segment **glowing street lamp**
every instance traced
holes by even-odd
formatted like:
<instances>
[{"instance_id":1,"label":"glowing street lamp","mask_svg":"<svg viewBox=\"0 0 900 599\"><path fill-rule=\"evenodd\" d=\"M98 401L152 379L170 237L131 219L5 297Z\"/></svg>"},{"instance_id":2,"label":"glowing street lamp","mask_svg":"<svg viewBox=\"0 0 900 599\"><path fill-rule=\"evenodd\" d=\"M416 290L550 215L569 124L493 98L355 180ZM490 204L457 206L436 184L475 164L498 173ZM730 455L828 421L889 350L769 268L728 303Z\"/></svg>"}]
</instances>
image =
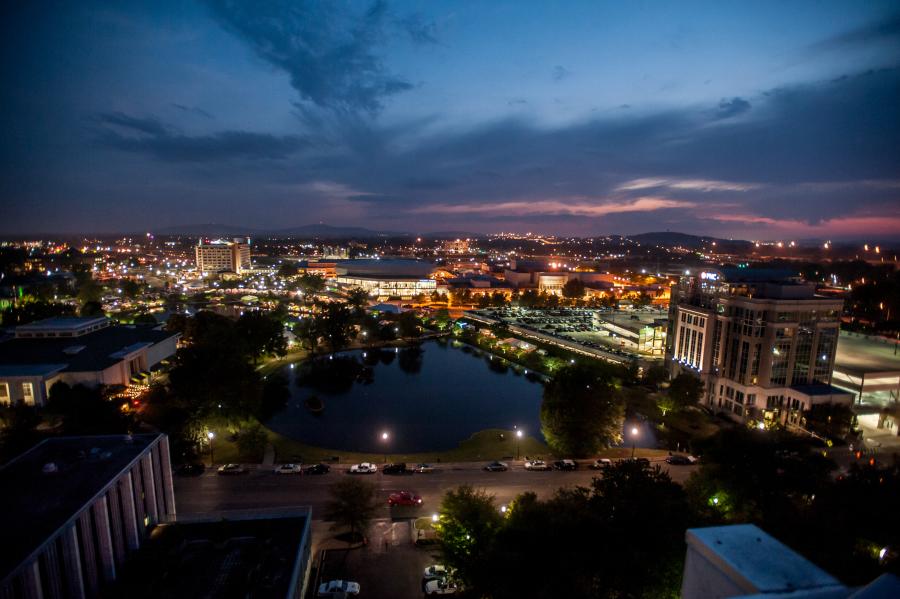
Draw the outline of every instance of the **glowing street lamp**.
<instances>
[{"instance_id":1,"label":"glowing street lamp","mask_svg":"<svg viewBox=\"0 0 900 599\"><path fill-rule=\"evenodd\" d=\"M381 439L385 446L386 447L388 442L390 438L390 435L388 431L383 431L381 434ZM384 459L384 463L388 462L387 461L387 456L386 449L385 450Z\"/></svg>"},{"instance_id":2,"label":"glowing street lamp","mask_svg":"<svg viewBox=\"0 0 900 599\"><path fill-rule=\"evenodd\" d=\"M212 467L214 464L214 456L213 441L215 437L215 433L211 430L207 432L207 436L209 444L210 452L210 466Z\"/></svg>"},{"instance_id":3,"label":"glowing street lamp","mask_svg":"<svg viewBox=\"0 0 900 599\"><path fill-rule=\"evenodd\" d=\"M516 432L516 459L518 462L519 458L520 441L523 436L523 432L521 429L517 429Z\"/></svg>"},{"instance_id":4,"label":"glowing street lamp","mask_svg":"<svg viewBox=\"0 0 900 599\"><path fill-rule=\"evenodd\" d=\"M635 426L633 426L630 431L632 438L632 450L631 459L633 460L635 456L636 439L639 433L639 429Z\"/></svg>"}]
</instances>

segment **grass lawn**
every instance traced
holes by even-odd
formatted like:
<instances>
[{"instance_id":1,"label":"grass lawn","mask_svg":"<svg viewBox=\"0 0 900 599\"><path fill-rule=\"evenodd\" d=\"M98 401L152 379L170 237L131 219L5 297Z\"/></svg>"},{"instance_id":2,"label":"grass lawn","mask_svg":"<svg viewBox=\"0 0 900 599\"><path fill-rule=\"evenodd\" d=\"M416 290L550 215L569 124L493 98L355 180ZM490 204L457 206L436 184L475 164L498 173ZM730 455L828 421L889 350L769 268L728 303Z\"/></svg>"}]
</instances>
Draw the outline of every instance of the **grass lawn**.
<instances>
[{"instance_id":1,"label":"grass lawn","mask_svg":"<svg viewBox=\"0 0 900 599\"><path fill-rule=\"evenodd\" d=\"M339 462L357 463L363 461L382 463L386 461L415 463L424 462L429 463L473 461L488 461L498 459L512 459L516 454L516 443L514 430L488 429L476 433L459 444L456 448L439 452L411 453L369 453L349 452L306 445L273 432L269 431L271 441L276 449L276 461L288 461L295 460L307 463L323 461L331 461L333 457L338 457ZM550 451L545 444L533 437L524 437L519 444L520 456L529 455L550 456ZM505 435L502 440L500 434Z\"/></svg>"}]
</instances>

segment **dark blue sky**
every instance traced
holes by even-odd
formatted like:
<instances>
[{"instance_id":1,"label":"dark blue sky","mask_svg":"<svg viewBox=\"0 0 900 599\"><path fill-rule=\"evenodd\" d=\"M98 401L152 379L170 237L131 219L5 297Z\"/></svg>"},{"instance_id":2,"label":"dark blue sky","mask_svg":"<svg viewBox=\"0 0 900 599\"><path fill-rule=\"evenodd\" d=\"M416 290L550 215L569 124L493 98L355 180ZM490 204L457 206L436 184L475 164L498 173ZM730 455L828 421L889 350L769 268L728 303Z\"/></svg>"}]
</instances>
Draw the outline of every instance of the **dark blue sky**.
<instances>
[{"instance_id":1,"label":"dark blue sky","mask_svg":"<svg viewBox=\"0 0 900 599\"><path fill-rule=\"evenodd\" d=\"M320 222L395 230L530 231L586 235L670 229L754 239L900 237L900 10L895 2L499 2L238 2L234 1L66 2L12 1L2 8L2 134L0 149L0 233L140 231L174 225L211 222L269 229Z\"/></svg>"}]
</instances>

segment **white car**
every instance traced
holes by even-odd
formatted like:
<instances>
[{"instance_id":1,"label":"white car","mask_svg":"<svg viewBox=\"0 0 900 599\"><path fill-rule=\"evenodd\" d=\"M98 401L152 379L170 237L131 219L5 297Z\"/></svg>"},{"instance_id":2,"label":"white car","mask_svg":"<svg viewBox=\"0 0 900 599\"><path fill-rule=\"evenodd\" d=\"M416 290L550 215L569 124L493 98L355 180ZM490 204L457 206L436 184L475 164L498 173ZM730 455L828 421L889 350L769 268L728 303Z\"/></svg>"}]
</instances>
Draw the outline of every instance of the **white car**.
<instances>
[{"instance_id":1,"label":"white car","mask_svg":"<svg viewBox=\"0 0 900 599\"><path fill-rule=\"evenodd\" d=\"M431 580L439 578L445 578L449 573L448 568L443 565L438 564L434 564L424 569L423 577L427 580Z\"/></svg>"},{"instance_id":2,"label":"white car","mask_svg":"<svg viewBox=\"0 0 900 599\"><path fill-rule=\"evenodd\" d=\"M355 582L339 580L334 580L320 584L318 591L318 597L341 597L345 595L358 595L360 591L360 585Z\"/></svg>"},{"instance_id":3,"label":"white car","mask_svg":"<svg viewBox=\"0 0 900 599\"><path fill-rule=\"evenodd\" d=\"M552 469L547 463L542 460L527 460L524 465L526 470L531 470L544 471Z\"/></svg>"},{"instance_id":4,"label":"white car","mask_svg":"<svg viewBox=\"0 0 900 599\"><path fill-rule=\"evenodd\" d=\"M607 458L601 458L594 461L590 466L591 469L599 470L607 468L612 466L612 461Z\"/></svg>"},{"instance_id":5,"label":"white car","mask_svg":"<svg viewBox=\"0 0 900 599\"><path fill-rule=\"evenodd\" d=\"M283 464L274 469L274 474L298 474L302 473L302 468L300 464Z\"/></svg>"},{"instance_id":6,"label":"white car","mask_svg":"<svg viewBox=\"0 0 900 599\"><path fill-rule=\"evenodd\" d=\"M436 470L433 465L425 463L421 463L414 466L413 470L418 473L432 473Z\"/></svg>"},{"instance_id":7,"label":"white car","mask_svg":"<svg viewBox=\"0 0 900 599\"><path fill-rule=\"evenodd\" d=\"M439 579L435 579L427 582L425 586L425 595L437 595L456 594L459 589L456 583L445 578L441 578Z\"/></svg>"},{"instance_id":8,"label":"white car","mask_svg":"<svg viewBox=\"0 0 900 599\"><path fill-rule=\"evenodd\" d=\"M377 470L377 465L367 462L362 462L364 463L356 464L351 466L349 472L352 474L374 474Z\"/></svg>"}]
</instances>

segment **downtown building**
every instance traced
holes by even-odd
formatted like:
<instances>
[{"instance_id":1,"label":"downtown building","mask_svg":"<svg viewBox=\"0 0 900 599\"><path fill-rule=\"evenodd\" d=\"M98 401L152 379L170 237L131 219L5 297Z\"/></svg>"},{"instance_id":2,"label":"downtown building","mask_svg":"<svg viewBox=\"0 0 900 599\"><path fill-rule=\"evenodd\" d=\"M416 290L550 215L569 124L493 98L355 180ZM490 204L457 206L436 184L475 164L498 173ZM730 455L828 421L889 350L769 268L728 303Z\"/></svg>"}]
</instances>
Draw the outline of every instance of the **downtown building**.
<instances>
[{"instance_id":1,"label":"downtown building","mask_svg":"<svg viewBox=\"0 0 900 599\"><path fill-rule=\"evenodd\" d=\"M312 574L311 511L306 506L176 514L168 438L161 433L48 438L0 468L0 503L0 599L85 599L115 597L164 597L170 599L195 599L199 597L271 597L281 599L303 599Z\"/></svg>"},{"instance_id":2,"label":"downtown building","mask_svg":"<svg viewBox=\"0 0 900 599\"><path fill-rule=\"evenodd\" d=\"M779 423L790 426L802 426L802 414L814 405L826 403L852 404L852 395L831 385L843 300L816 296L815 287L780 271L725 268L686 271L672 291L666 345L666 356L671 376L687 370L700 377L706 387L700 403L715 411L725 413L739 421L753 420L763 423Z\"/></svg>"},{"instance_id":3,"label":"downtown building","mask_svg":"<svg viewBox=\"0 0 900 599\"><path fill-rule=\"evenodd\" d=\"M206 241L201 240L195 248L195 257L197 270L204 273L233 272L239 274L251 268L250 239L239 237L229 241L222 240Z\"/></svg>"},{"instance_id":4,"label":"downtown building","mask_svg":"<svg viewBox=\"0 0 900 599\"><path fill-rule=\"evenodd\" d=\"M153 526L175 517L175 503L168 440L163 434L143 434L56 438L45 440L0 468L0 528L3 532L3 541L0 545L0 599L63 597L81 598L98 596L102 588L113 581L129 556L145 543Z\"/></svg>"}]
</instances>

